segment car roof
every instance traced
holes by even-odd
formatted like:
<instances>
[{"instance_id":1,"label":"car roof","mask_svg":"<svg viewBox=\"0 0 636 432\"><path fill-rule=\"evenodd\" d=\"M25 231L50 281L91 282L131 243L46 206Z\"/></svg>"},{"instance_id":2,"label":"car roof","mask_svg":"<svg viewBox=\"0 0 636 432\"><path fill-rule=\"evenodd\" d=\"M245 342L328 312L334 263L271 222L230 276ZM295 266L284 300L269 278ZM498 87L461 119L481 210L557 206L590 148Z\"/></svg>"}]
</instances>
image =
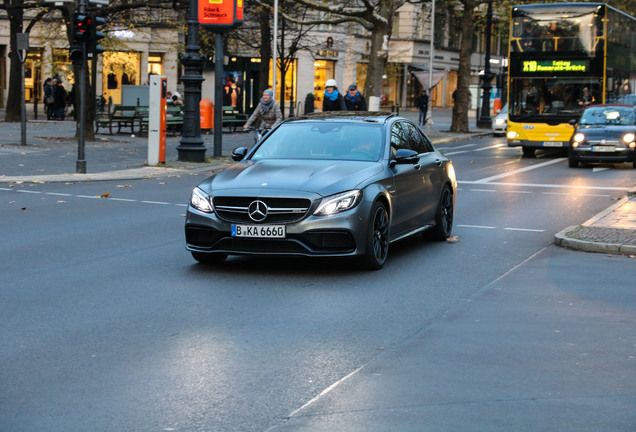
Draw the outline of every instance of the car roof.
<instances>
[{"instance_id":1,"label":"car roof","mask_svg":"<svg viewBox=\"0 0 636 432\"><path fill-rule=\"evenodd\" d=\"M367 123L386 124L390 119L397 118L401 118L395 113L380 111L331 111L329 112L319 112L302 115L286 119L285 123L293 122L308 121L341 122L343 121L359 123Z\"/></svg>"}]
</instances>

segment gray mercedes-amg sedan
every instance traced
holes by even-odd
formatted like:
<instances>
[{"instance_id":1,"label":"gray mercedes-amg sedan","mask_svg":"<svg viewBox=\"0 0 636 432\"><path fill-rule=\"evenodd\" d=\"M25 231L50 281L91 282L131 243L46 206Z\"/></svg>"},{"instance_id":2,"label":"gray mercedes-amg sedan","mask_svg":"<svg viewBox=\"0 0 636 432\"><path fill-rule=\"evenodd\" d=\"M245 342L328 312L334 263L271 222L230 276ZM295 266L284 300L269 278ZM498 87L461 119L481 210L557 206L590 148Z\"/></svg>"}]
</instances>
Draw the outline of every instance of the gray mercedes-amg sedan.
<instances>
[{"instance_id":1,"label":"gray mercedes-amg sedan","mask_svg":"<svg viewBox=\"0 0 636 432\"><path fill-rule=\"evenodd\" d=\"M437 240L444 240L451 235L457 187L453 163L437 150L417 126L408 119L387 112L329 112L290 118L272 130L250 150L244 147L233 150L232 157L236 163L208 178L193 189L187 212L185 228L187 248L198 262L209 264L220 264L230 255L242 254L358 257L366 268L380 269L386 261L390 243L418 233Z\"/></svg>"}]
</instances>

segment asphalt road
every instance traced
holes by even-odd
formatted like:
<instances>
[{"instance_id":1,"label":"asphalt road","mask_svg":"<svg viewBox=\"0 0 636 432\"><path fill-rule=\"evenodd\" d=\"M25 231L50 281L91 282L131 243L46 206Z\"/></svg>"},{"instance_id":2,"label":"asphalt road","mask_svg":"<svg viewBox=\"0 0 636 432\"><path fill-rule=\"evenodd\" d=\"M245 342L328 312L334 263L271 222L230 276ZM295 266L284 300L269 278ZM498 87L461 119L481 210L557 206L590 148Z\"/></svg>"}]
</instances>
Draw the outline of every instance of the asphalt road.
<instances>
[{"instance_id":1,"label":"asphalt road","mask_svg":"<svg viewBox=\"0 0 636 432\"><path fill-rule=\"evenodd\" d=\"M454 338L447 316L455 316L467 331L485 308L494 308L488 294L509 287L532 300L532 289L550 287L573 294L584 280L594 289L607 286L602 272L610 271L613 290L605 300L599 290L597 301L634 307L634 296L620 294L633 284L633 259L585 254L582 267L577 254L550 245L555 232L586 220L605 208L634 183L632 169L567 169L567 161L556 154L539 154L537 159L522 159L520 150L507 148L503 139L482 138L447 147L458 172L459 186L453 242L431 243L414 237L392 245L387 265L379 272L363 272L344 260L275 259L232 257L218 270L196 264L184 249L183 226L186 201L202 175L185 175L138 181L71 184L26 184L0 187L3 248L0 287L0 431L249 431L284 430L421 430L421 414L430 420L431 430L462 430L476 419L487 420L495 405L498 415L471 430L553 430L574 412L555 413L546 401L519 415L528 405L509 401L533 396L523 387L505 389L505 403L496 404L497 394L488 393L490 404L452 404L452 398L441 398L443 410L426 403L410 411L395 390L386 394L368 386L380 373L398 373L400 362L417 355L436 379L432 388L437 390L449 381L449 389L463 393L501 381L500 371L483 367L492 359L477 348L483 343L497 347L497 340L473 340L463 349L451 349L434 336L446 332ZM634 430L634 414L625 411L625 398L585 407L587 415L608 419L572 430ZM596 351L594 366L604 373L595 378L593 367L576 376L580 396L589 398L603 377L609 386L634 379L634 368L620 376L605 368ZM546 364L527 362L521 382L564 379L559 373L545 373ZM404 377L400 387L407 392L427 394L421 384ZM593 332L587 343L602 353L607 336ZM477 368L472 374L452 367L462 351L461 366ZM627 344L636 345L632 335L620 334ZM514 316L507 316L506 325L515 328ZM472 379L448 381L466 374ZM390 414L391 403L401 415Z\"/></svg>"}]
</instances>

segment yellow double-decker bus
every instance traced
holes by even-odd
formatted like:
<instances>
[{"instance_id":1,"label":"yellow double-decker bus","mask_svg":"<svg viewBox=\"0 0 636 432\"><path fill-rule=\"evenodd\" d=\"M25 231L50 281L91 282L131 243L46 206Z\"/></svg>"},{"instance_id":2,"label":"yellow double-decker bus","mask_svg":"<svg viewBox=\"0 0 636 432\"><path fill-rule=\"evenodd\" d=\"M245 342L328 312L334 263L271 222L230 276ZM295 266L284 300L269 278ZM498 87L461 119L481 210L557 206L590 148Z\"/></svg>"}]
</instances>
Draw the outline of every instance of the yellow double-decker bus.
<instances>
[{"instance_id":1,"label":"yellow double-decker bus","mask_svg":"<svg viewBox=\"0 0 636 432\"><path fill-rule=\"evenodd\" d=\"M511 10L508 82L508 146L522 146L524 156L532 158L537 148L568 147L573 130L571 121L579 118L584 108L591 104L599 104L629 100L628 95L636 92L636 19L608 5L601 3L564 3L513 6Z\"/></svg>"}]
</instances>

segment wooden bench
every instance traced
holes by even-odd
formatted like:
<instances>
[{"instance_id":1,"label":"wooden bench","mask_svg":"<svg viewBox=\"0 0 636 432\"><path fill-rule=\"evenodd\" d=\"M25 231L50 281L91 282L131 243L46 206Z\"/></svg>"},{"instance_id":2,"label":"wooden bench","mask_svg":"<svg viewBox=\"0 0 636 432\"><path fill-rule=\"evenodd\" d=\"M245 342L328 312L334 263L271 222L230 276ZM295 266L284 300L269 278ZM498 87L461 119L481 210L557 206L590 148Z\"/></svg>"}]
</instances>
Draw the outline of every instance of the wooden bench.
<instances>
[{"instance_id":1,"label":"wooden bench","mask_svg":"<svg viewBox=\"0 0 636 432\"><path fill-rule=\"evenodd\" d=\"M238 127L243 127L246 123L248 119L248 115L239 113L234 107L230 106L223 106L222 111L222 127L227 127L230 132L235 132Z\"/></svg>"},{"instance_id":2,"label":"wooden bench","mask_svg":"<svg viewBox=\"0 0 636 432\"><path fill-rule=\"evenodd\" d=\"M136 130L141 131L140 117L139 113L144 111L147 112L148 106L114 105L113 109L109 114L101 113L97 114L95 124L95 132L97 133L100 128L108 129L109 133L113 135L113 129L117 126L117 134L121 133L122 128L129 128L131 134L134 134Z\"/></svg>"},{"instance_id":3,"label":"wooden bench","mask_svg":"<svg viewBox=\"0 0 636 432\"><path fill-rule=\"evenodd\" d=\"M166 126L166 130L173 130L173 135L175 135L182 129L183 123L183 105L167 105ZM140 134L146 132L147 132L149 122L148 107L141 107L142 109L137 111L140 118Z\"/></svg>"}]
</instances>

